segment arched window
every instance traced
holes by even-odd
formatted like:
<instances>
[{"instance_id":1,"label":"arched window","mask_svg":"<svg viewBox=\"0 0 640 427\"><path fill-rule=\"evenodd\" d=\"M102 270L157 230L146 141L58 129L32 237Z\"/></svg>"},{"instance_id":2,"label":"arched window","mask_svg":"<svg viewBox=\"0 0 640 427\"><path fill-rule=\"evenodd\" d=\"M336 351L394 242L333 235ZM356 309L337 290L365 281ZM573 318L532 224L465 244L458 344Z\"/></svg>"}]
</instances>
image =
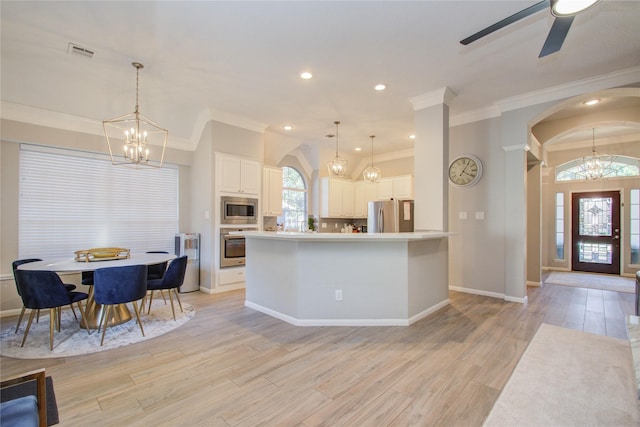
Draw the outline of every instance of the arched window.
<instances>
[{"instance_id":1,"label":"arched window","mask_svg":"<svg viewBox=\"0 0 640 427\"><path fill-rule=\"evenodd\" d=\"M278 223L283 224L284 230L304 231L307 227L307 191L304 180L299 171L291 167L283 167L283 215L278 218Z\"/></svg>"},{"instance_id":2,"label":"arched window","mask_svg":"<svg viewBox=\"0 0 640 427\"><path fill-rule=\"evenodd\" d=\"M611 162L610 171L606 178L635 177L640 176L640 159L621 155L614 155ZM582 159L575 159L556 167L555 171L556 177L556 182L580 181L585 179L584 174L581 169Z\"/></svg>"}]
</instances>

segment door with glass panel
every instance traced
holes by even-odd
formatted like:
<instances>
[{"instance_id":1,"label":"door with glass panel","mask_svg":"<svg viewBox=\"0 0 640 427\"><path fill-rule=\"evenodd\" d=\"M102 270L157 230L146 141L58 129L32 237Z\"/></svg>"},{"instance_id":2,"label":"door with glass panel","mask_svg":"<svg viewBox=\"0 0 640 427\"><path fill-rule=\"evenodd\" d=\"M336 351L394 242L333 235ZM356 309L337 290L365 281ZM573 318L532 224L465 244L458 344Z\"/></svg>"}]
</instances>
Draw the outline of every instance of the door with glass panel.
<instances>
[{"instance_id":1,"label":"door with glass panel","mask_svg":"<svg viewBox=\"0 0 640 427\"><path fill-rule=\"evenodd\" d=\"M578 271L616 274L620 274L620 191L604 191L602 192L576 193L572 194L572 270Z\"/></svg>"}]
</instances>

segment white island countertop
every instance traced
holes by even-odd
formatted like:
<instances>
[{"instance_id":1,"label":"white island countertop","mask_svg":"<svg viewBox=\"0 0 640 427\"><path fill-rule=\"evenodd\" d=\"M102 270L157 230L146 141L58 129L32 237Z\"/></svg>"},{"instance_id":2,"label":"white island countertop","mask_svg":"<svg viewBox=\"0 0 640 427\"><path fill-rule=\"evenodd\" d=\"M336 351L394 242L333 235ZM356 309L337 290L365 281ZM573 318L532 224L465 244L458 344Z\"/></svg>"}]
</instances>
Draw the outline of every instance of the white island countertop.
<instances>
[{"instance_id":1,"label":"white island countertop","mask_svg":"<svg viewBox=\"0 0 640 427\"><path fill-rule=\"evenodd\" d=\"M441 231L421 231L405 233L327 233L305 232L275 232L253 231L240 231L238 232L232 232L229 234L241 235L252 238L268 239L287 240L324 241L367 241L371 242L376 241L412 241L448 238L456 233Z\"/></svg>"}]
</instances>

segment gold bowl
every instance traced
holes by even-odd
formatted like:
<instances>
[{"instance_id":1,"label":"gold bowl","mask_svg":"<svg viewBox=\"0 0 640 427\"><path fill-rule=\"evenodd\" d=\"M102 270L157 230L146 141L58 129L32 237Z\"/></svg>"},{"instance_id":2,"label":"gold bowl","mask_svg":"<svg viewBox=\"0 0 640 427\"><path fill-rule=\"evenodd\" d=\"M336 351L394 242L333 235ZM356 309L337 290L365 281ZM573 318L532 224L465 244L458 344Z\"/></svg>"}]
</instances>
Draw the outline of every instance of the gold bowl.
<instances>
[{"instance_id":1,"label":"gold bowl","mask_svg":"<svg viewBox=\"0 0 640 427\"><path fill-rule=\"evenodd\" d=\"M125 248L111 247L105 248L91 248L93 249L75 251L75 260L81 262L89 262L110 260L125 259L130 258L130 250Z\"/></svg>"}]
</instances>

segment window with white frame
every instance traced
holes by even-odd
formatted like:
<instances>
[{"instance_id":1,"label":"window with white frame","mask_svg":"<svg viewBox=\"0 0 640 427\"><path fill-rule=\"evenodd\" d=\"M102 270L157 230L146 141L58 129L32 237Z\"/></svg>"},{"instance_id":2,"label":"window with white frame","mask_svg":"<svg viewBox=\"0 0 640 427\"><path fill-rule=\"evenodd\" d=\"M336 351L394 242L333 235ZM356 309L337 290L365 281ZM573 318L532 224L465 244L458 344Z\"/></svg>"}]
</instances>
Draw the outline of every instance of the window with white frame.
<instances>
[{"instance_id":1,"label":"window with white frame","mask_svg":"<svg viewBox=\"0 0 640 427\"><path fill-rule=\"evenodd\" d=\"M35 146L23 144L20 151L19 214L19 257L49 258L74 256L74 251L99 247L123 247L135 252L158 250L173 252L174 236L178 229L178 169L166 164L161 169L141 167L113 166L107 158L98 155L69 150Z\"/></svg>"},{"instance_id":2,"label":"window with white frame","mask_svg":"<svg viewBox=\"0 0 640 427\"><path fill-rule=\"evenodd\" d=\"M640 176L640 159L633 157L618 155L614 155L612 159L612 163L609 169L611 170L611 174L607 175L607 178L634 177ZM556 178L556 182L579 181L584 181L584 176L582 170L582 166L583 160L581 159L575 159L558 166L555 168Z\"/></svg>"},{"instance_id":3,"label":"window with white frame","mask_svg":"<svg viewBox=\"0 0 640 427\"><path fill-rule=\"evenodd\" d=\"M283 225L284 230L291 230L302 231L306 230L307 224L307 191L304 179L297 169L290 167L283 167L283 212L282 216L278 217L278 222Z\"/></svg>"},{"instance_id":4,"label":"window with white frame","mask_svg":"<svg viewBox=\"0 0 640 427\"><path fill-rule=\"evenodd\" d=\"M635 265L640 264L640 189L631 189L630 194L630 263Z\"/></svg>"},{"instance_id":5,"label":"window with white frame","mask_svg":"<svg viewBox=\"0 0 640 427\"><path fill-rule=\"evenodd\" d=\"M557 260L564 260L564 194L565 193L561 192L556 193L555 208L555 251Z\"/></svg>"}]
</instances>

